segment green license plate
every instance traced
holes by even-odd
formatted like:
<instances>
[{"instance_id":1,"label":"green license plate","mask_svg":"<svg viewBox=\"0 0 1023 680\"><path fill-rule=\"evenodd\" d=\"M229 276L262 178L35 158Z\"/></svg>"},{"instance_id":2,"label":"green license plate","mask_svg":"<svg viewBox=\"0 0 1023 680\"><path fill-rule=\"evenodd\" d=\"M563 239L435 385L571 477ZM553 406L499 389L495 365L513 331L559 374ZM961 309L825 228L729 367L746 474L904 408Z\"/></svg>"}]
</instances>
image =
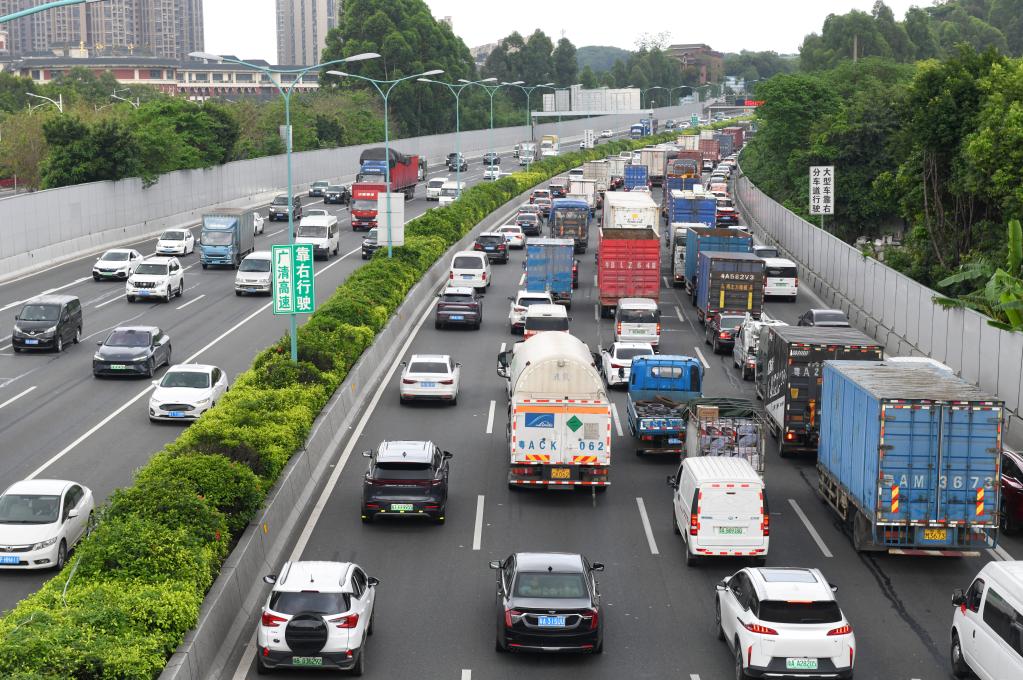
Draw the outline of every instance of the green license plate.
<instances>
[{"instance_id":1,"label":"green license plate","mask_svg":"<svg viewBox=\"0 0 1023 680\"><path fill-rule=\"evenodd\" d=\"M296 666L323 666L323 661L322 657L308 657L296 656L292 658L292 664Z\"/></svg>"},{"instance_id":2,"label":"green license plate","mask_svg":"<svg viewBox=\"0 0 1023 680\"><path fill-rule=\"evenodd\" d=\"M128 368L126 365L116 364L111 364L110 366L111 370L125 370Z\"/></svg>"},{"instance_id":3,"label":"green license plate","mask_svg":"<svg viewBox=\"0 0 1023 680\"><path fill-rule=\"evenodd\" d=\"M818 670L818 660L815 658L786 658L786 670Z\"/></svg>"},{"instance_id":4,"label":"green license plate","mask_svg":"<svg viewBox=\"0 0 1023 680\"><path fill-rule=\"evenodd\" d=\"M718 527L718 533L721 535L742 535L744 532L744 528L740 527Z\"/></svg>"},{"instance_id":5,"label":"green license plate","mask_svg":"<svg viewBox=\"0 0 1023 680\"><path fill-rule=\"evenodd\" d=\"M400 512L411 511L415 508L413 504L390 504L390 510L394 512Z\"/></svg>"}]
</instances>

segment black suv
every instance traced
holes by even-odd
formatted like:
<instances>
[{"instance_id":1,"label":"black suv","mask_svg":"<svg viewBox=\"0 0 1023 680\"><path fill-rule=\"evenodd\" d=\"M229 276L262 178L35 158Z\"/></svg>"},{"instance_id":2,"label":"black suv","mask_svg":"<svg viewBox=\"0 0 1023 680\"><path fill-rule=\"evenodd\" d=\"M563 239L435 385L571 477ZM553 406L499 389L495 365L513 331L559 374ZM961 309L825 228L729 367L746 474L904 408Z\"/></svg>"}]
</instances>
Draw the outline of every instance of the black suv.
<instances>
[{"instance_id":1,"label":"black suv","mask_svg":"<svg viewBox=\"0 0 1023 680\"><path fill-rule=\"evenodd\" d=\"M83 322L83 313L79 298L67 295L44 295L27 301L16 316L11 340L13 349L16 353L26 349L51 349L58 352L62 351L67 344L80 342Z\"/></svg>"},{"instance_id":2,"label":"black suv","mask_svg":"<svg viewBox=\"0 0 1023 680\"><path fill-rule=\"evenodd\" d=\"M438 295L439 299L435 310L435 328L440 329L452 325L466 325L478 330L481 326L483 311L483 298L471 287L449 287Z\"/></svg>"},{"instance_id":3,"label":"black suv","mask_svg":"<svg viewBox=\"0 0 1023 680\"><path fill-rule=\"evenodd\" d=\"M350 187L346 185L329 185L324 192L324 204L341 204L346 205L350 204L351 198L351 194Z\"/></svg>"},{"instance_id":4,"label":"black suv","mask_svg":"<svg viewBox=\"0 0 1023 680\"><path fill-rule=\"evenodd\" d=\"M716 315L707 319L705 326L705 342L713 348L714 353L719 353L725 350L729 350L734 347L735 337L744 319L744 315L727 314Z\"/></svg>"},{"instance_id":5,"label":"black suv","mask_svg":"<svg viewBox=\"0 0 1023 680\"><path fill-rule=\"evenodd\" d=\"M448 490L449 464L452 454L427 441L383 441L375 451L366 451L362 454L371 460L363 481L362 522L370 522L379 515L428 517L438 523L444 523Z\"/></svg>"},{"instance_id":6,"label":"black suv","mask_svg":"<svg viewBox=\"0 0 1023 680\"><path fill-rule=\"evenodd\" d=\"M509 252L506 239L503 234L497 233L482 233L476 239L474 243L473 249L477 251L481 251L485 253L490 261L499 262L503 264L507 264L509 260Z\"/></svg>"},{"instance_id":7,"label":"black suv","mask_svg":"<svg viewBox=\"0 0 1023 680\"><path fill-rule=\"evenodd\" d=\"M468 170L468 164L464 157L457 153L450 153L447 158L447 167L449 171L460 171L464 172Z\"/></svg>"},{"instance_id":8,"label":"black suv","mask_svg":"<svg viewBox=\"0 0 1023 680\"><path fill-rule=\"evenodd\" d=\"M488 152L483 155L483 165L501 165L501 158L497 153L493 152Z\"/></svg>"},{"instance_id":9,"label":"black suv","mask_svg":"<svg viewBox=\"0 0 1023 680\"><path fill-rule=\"evenodd\" d=\"M361 257L365 260L370 259L373 255L381 246L378 242L378 228L371 228L363 239Z\"/></svg>"},{"instance_id":10,"label":"black suv","mask_svg":"<svg viewBox=\"0 0 1023 680\"><path fill-rule=\"evenodd\" d=\"M270 221L275 221L279 219L287 221L288 217L288 198L286 194L282 194L275 197L269 206L268 217ZM299 195L293 195L294 214L293 218L296 222L302 218L302 205Z\"/></svg>"},{"instance_id":11,"label":"black suv","mask_svg":"<svg viewBox=\"0 0 1023 680\"><path fill-rule=\"evenodd\" d=\"M605 569L601 563L591 563L580 554L560 553L514 553L504 560L490 562L490 567L497 571L497 634L495 646L497 651L587 652L600 654L603 650L603 613L600 604L600 595L594 573Z\"/></svg>"}]
</instances>

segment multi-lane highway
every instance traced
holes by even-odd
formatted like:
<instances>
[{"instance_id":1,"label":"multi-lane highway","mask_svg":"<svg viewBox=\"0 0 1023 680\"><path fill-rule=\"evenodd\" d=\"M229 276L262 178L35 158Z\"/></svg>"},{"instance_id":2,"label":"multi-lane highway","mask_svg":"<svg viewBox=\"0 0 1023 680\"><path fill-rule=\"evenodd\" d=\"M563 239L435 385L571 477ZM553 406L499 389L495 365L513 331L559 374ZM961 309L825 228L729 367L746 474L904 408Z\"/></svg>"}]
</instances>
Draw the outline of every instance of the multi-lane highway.
<instances>
[{"instance_id":1,"label":"multi-lane highway","mask_svg":"<svg viewBox=\"0 0 1023 680\"><path fill-rule=\"evenodd\" d=\"M379 580L374 633L367 646L367 677L377 678L550 680L580 673L586 677L715 680L733 676L732 656L714 632L714 585L746 563L726 558L694 568L686 568L679 538L671 531L670 491L664 480L678 459L638 458L624 422L625 394L612 392L617 417L612 447L612 487L603 496L573 491L510 491L507 487L506 399L503 379L495 374L496 354L520 338L508 333L508 299L521 285L523 253L514 250L509 265L494 265L494 282L486 297L482 330L435 330L427 312L353 434L324 508L309 519L308 540L299 539L293 554L296 559L355 561ZM1023 554L1023 542L1010 539L1000 551L983 551L980 558L944 559L857 554L830 510L815 498L816 475L813 459L782 459L772 450L765 475L771 500L772 530L769 564L817 567L839 588L838 598L857 635L856 677L862 680L932 680L949 677L948 646L952 588L966 587L985 561ZM495 580L487 562L527 550L580 552L608 566L599 579L606 615L605 653L598 656L515 655L495 653ZM414 521L360 522L361 482L366 463L360 454L386 439L430 439L454 454L446 525L440 526ZM661 296L664 352L699 356L706 364L705 395L753 397L751 383L740 380L728 357L710 354L690 303L666 282ZM399 406L396 367L412 353L451 353L462 365L462 386L457 406ZM611 321L597 320L593 249L581 257L580 286L573 296L571 331L594 348L611 342ZM767 313L792 324L803 310L821 303L804 290L795 302L768 302ZM236 679L255 677L253 637L235 649L231 665ZM281 673L282 678L308 677L302 673Z\"/></svg>"},{"instance_id":2,"label":"multi-lane highway","mask_svg":"<svg viewBox=\"0 0 1023 680\"><path fill-rule=\"evenodd\" d=\"M151 424L147 415L150 381L143 379L95 379L90 368L96 344L115 326L129 324L156 325L170 335L174 363L197 362L219 365L232 378L249 366L253 356L287 332L287 317L274 317L268 297L236 297L234 289L235 270L200 268L197 253L180 258L185 271L185 294L169 302L126 302L123 282L94 282L91 276L94 254L0 286L3 338L0 342L0 438L3 442L0 477L8 483L28 477L72 479L91 488L99 502L117 488L130 483L132 473L181 431L180 424ZM9 333L22 301L50 292L79 296L84 310L83 341L59 354L47 352L13 354ZM303 196L303 208L325 208L338 217L341 230L340 256L316 263L316 293L322 303L361 263L360 250L364 232L351 232L348 209ZM7 611L53 574L45 572L3 572L0 593L0 611ZM256 238L256 250L287 242L287 223L266 221L263 235ZM437 204L426 202L424 186L420 186L413 201L406 204L406 219L412 219ZM484 166L475 158L461 178L471 184L481 180ZM146 255L154 252L155 238L129 245ZM517 167L515 159L504 158L505 172ZM443 168L430 173L430 177L451 175Z\"/></svg>"}]
</instances>

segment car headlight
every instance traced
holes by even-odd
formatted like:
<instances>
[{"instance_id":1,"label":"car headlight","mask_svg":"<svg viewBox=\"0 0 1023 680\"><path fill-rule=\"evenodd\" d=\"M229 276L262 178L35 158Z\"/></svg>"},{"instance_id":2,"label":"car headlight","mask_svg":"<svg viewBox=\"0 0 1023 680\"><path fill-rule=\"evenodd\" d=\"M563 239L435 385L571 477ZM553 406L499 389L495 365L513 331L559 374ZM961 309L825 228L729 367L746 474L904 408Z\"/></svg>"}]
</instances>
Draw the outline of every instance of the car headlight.
<instances>
[{"instance_id":1,"label":"car headlight","mask_svg":"<svg viewBox=\"0 0 1023 680\"><path fill-rule=\"evenodd\" d=\"M38 550L46 548L53 545L57 541L59 537L55 535L55 537L36 543L32 545L31 550Z\"/></svg>"},{"instance_id":2,"label":"car headlight","mask_svg":"<svg viewBox=\"0 0 1023 680\"><path fill-rule=\"evenodd\" d=\"M202 398L204 399L199 399L195 401L195 405L198 406L204 406L210 403L210 399L208 398Z\"/></svg>"},{"instance_id":3,"label":"car headlight","mask_svg":"<svg viewBox=\"0 0 1023 680\"><path fill-rule=\"evenodd\" d=\"M104 359L99 353L95 353L93 357L94 361L104 361Z\"/></svg>"},{"instance_id":4,"label":"car headlight","mask_svg":"<svg viewBox=\"0 0 1023 680\"><path fill-rule=\"evenodd\" d=\"M44 334L51 334L55 333L57 329L56 325L53 326L48 328L43 331Z\"/></svg>"}]
</instances>

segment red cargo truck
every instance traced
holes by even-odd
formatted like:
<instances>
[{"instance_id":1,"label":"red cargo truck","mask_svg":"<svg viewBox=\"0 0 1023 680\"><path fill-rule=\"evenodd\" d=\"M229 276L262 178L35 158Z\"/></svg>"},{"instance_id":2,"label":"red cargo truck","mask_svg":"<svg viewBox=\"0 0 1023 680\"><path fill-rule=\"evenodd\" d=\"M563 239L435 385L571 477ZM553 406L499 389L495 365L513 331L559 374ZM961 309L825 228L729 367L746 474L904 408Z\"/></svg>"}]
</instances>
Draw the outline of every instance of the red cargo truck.
<instances>
[{"instance_id":1,"label":"red cargo truck","mask_svg":"<svg viewBox=\"0 0 1023 680\"><path fill-rule=\"evenodd\" d=\"M727 127L720 130L721 133L732 135L734 140L733 148L733 152L738 152L744 144L745 132L744 128L736 126Z\"/></svg>"},{"instance_id":2,"label":"red cargo truck","mask_svg":"<svg viewBox=\"0 0 1023 680\"><path fill-rule=\"evenodd\" d=\"M609 228L600 228L600 242L597 256L598 270L598 292L601 318L609 318L613 315L619 300L623 298L635 297L659 300L660 280L660 244L657 232L651 228Z\"/></svg>"},{"instance_id":3,"label":"red cargo truck","mask_svg":"<svg viewBox=\"0 0 1023 680\"><path fill-rule=\"evenodd\" d=\"M385 190L385 184L379 183L357 182L352 185L351 192L351 222L353 231L366 230L377 227L377 210L379 193Z\"/></svg>"},{"instance_id":4,"label":"red cargo truck","mask_svg":"<svg viewBox=\"0 0 1023 680\"><path fill-rule=\"evenodd\" d=\"M701 139L699 142L699 147L705 161L710 160L715 167L720 160L720 145L718 141L713 139Z\"/></svg>"},{"instance_id":5,"label":"red cargo truck","mask_svg":"<svg viewBox=\"0 0 1023 680\"><path fill-rule=\"evenodd\" d=\"M419 157L415 155L405 155L393 149L389 149L390 183L392 193L404 193L406 201L412 199L419 177ZM388 163L388 155L383 147L378 147L364 150L360 156L360 170L356 178L356 184L369 183L386 183L385 177Z\"/></svg>"}]
</instances>

